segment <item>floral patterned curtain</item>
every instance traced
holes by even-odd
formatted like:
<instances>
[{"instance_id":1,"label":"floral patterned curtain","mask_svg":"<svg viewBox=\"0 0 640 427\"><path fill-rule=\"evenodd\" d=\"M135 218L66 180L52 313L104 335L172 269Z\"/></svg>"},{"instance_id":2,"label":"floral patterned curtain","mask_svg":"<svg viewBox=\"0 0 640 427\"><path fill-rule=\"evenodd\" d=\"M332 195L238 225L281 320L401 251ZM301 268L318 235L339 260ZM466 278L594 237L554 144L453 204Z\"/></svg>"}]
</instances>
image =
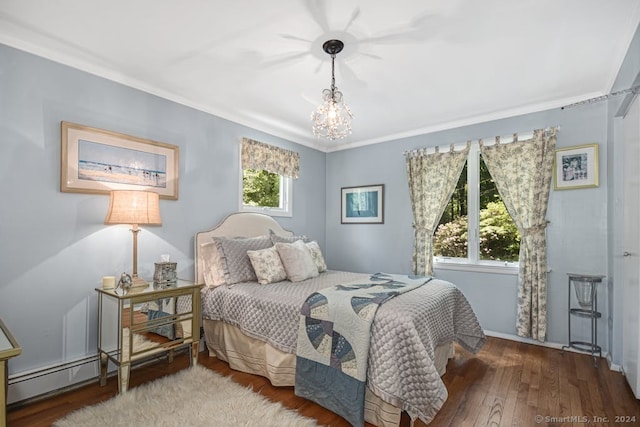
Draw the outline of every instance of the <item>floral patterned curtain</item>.
<instances>
[{"instance_id":1,"label":"floral patterned curtain","mask_svg":"<svg viewBox=\"0 0 640 427\"><path fill-rule=\"evenodd\" d=\"M296 152L267 144L247 138L243 138L241 156L243 169L247 169L266 170L272 173L292 177L297 180L299 173L299 154Z\"/></svg>"},{"instance_id":2,"label":"floral patterned curtain","mask_svg":"<svg viewBox=\"0 0 640 427\"><path fill-rule=\"evenodd\" d=\"M556 141L556 128L546 131L536 130L532 139L519 142L514 134L514 142L502 145L497 137L495 145L487 146L480 140L480 150L486 165L507 208L521 236L519 259L519 280L516 331L519 336L532 338L544 342L546 334L547 288L546 239L546 215L551 182Z\"/></svg>"},{"instance_id":3,"label":"floral patterned curtain","mask_svg":"<svg viewBox=\"0 0 640 427\"><path fill-rule=\"evenodd\" d=\"M414 245L412 263L413 273L419 275L433 275L433 237L436 227L457 184L471 145L467 144L466 148L461 151L454 151L454 146L447 152L440 153L437 146L434 153L427 153L426 149L416 150L406 153L406 160L410 194L414 219Z\"/></svg>"}]
</instances>

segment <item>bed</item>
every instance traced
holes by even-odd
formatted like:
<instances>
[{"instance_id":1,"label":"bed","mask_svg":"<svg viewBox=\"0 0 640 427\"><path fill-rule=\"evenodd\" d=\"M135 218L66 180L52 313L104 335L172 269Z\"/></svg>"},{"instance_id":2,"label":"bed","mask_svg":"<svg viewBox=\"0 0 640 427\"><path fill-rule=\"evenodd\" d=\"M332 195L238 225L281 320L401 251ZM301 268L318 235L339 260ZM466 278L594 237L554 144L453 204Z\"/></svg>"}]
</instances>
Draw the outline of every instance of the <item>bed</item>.
<instances>
[{"instance_id":1,"label":"bed","mask_svg":"<svg viewBox=\"0 0 640 427\"><path fill-rule=\"evenodd\" d=\"M221 250L220 243L239 239L263 241L266 235L273 242L310 241L306 236L299 236L281 227L272 217L257 213L236 213L230 215L212 229L195 233L195 278L197 283L207 283L202 292L203 323L206 345L210 355L227 361L232 369L267 377L274 386L294 386L296 370L296 343L301 307L307 296L321 289L371 276L367 274L327 270L302 281L276 280L267 284L259 284L255 279L217 286L229 272L220 267L221 258L230 263L235 261L233 252ZM399 426L402 411L406 411L413 421L418 418L427 424L431 421L447 398L447 390L439 377L445 373L447 361L454 355L453 341L470 351L477 352L486 339L472 309L460 291L450 283L434 278L426 285L407 293L396 296L378 308L372 323L364 409L364 421L380 427ZM212 248L220 247L220 253L212 257Z\"/></svg>"}]
</instances>

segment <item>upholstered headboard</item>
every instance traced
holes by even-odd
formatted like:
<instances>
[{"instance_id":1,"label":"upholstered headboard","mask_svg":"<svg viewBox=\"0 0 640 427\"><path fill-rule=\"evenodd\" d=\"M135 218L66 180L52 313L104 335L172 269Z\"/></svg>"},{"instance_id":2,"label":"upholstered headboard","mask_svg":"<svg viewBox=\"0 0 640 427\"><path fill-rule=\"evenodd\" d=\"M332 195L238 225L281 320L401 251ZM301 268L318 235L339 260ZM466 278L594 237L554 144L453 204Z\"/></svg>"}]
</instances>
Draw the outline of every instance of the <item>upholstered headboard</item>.
<instances>
[{"instance_id":1,"label":"upholstered headboard","mask_svg":"<svg viewBox=\"0 0 640 427\"><path fill-rule=\"evenodd\" d=\"M196 259L194 264L195 268L195 279L197 284L204 284L203 270L204 272L204 266L201 249L201 244L212 242L212 237L254 237L264 235L269 235L269 230L273 230L274 233L283 236L290 236L294 233L283 228L271 217L265 214L257 213L244 213L231 213L212 229L196 233L194 241L195 247L194 253Z\"/></svg>"}]
</instances>

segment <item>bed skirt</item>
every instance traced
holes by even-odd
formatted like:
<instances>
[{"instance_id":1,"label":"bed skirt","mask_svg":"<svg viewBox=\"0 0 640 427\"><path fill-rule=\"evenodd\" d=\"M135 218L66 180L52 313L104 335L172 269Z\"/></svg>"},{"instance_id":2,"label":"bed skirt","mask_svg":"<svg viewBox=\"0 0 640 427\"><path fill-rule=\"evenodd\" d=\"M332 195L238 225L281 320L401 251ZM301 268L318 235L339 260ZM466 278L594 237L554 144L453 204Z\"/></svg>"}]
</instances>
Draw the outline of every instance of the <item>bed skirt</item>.
<instances>
[{"instance_id":1,"label":"bed skirt","mask_svg":"<svg viewBox=\"0 0 640 427\"><path fill-rule=\"evenodd\" d=\"M295 382L295 354L285 353L262 341L243 334L239 328L220 321L204 319L203 324L206 344L210 356L217 357L229 363L231 368L240 371L267 377L274 386L293 386ZM384 401L367 388L365 399L365 421L379 427L399 427L402 409ZM436 347L434 364L440 376L445 373L448 360L454 356L454 349L453 342Z\"/></svg>"}]
</instances>

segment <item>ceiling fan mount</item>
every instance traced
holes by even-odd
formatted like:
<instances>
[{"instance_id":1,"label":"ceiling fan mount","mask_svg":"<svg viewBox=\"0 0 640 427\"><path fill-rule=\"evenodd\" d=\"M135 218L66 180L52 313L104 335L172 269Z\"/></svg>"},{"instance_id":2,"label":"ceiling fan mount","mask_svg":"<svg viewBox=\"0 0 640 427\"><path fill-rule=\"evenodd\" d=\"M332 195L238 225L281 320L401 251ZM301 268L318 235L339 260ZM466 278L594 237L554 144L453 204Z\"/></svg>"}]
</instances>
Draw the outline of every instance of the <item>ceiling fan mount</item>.
<instances>
[{"instance_id":1,"label":"ceiling fan mount","mask_svg":"<svg viewBox=\"0 0 640 427\"><path fill-rule=\"evenodd\" d=\"M325 52L330 55L335 55L342 51L344 47L344 43L339 40L333 39L325 42L322 47L323 47L324 52Z\"/></svg>"}]
</instances>

